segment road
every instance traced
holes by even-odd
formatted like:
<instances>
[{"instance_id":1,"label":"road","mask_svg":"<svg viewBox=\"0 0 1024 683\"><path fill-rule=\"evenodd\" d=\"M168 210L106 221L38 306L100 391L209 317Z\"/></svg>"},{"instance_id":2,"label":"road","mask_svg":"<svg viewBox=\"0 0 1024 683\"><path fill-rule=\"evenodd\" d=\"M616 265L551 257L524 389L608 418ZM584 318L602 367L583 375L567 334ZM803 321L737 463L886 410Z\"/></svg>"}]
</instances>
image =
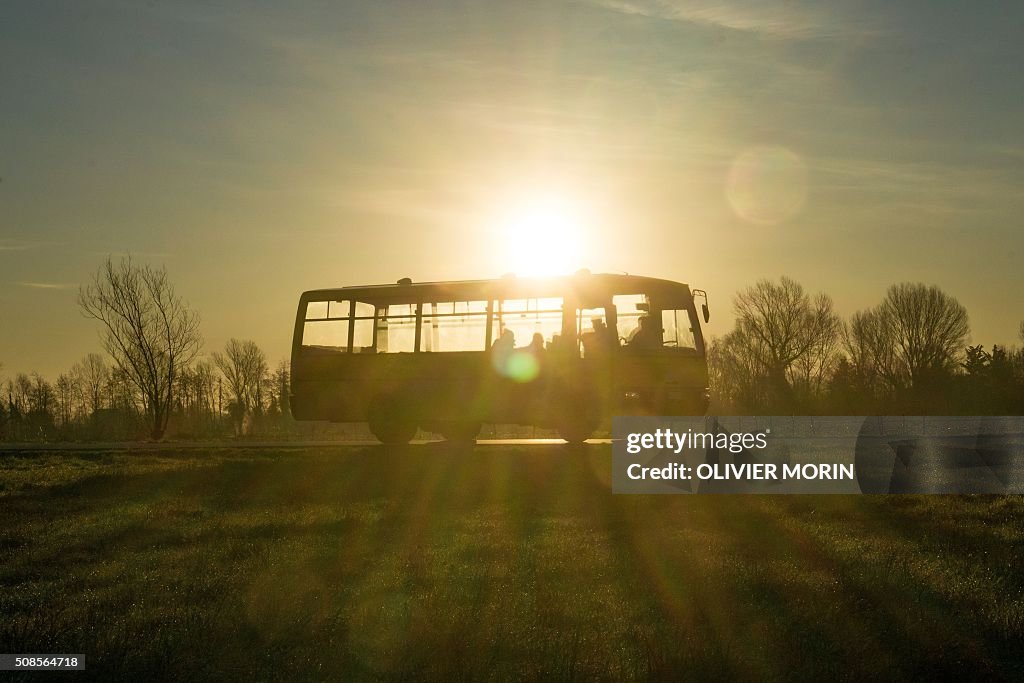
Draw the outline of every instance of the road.
<instances>
[{"instance_id":1,"label":"road","mask_svg":"<svg viewBox=\"0 0 1024 683\"><path fill-rule=\"evenodd\" d=\"M376 446L381 444L374 440L321 440L317 441L199 441L123 442L67 443L0 443L0 454L15 454L39 452L153 452L207 450L289 450L345 448ZM475 441L479 447L534 445L565 445L564 440L553 438L523 438L519 439L483 439ZM413 440L410 446L421 446L444 443L443 439L431 440ZM595 445L608 445L612 443L612 439L590 439L585 443Z\"/></svg>"}]
</instances>

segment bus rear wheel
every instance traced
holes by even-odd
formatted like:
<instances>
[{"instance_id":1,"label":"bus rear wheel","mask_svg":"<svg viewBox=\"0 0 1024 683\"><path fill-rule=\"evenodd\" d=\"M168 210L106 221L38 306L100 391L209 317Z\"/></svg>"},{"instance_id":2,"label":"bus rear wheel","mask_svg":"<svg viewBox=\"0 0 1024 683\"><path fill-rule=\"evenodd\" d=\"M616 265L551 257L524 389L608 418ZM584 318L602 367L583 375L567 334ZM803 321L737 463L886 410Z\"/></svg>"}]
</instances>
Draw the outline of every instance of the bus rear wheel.
<instances>
[{"instance_id":1,"label":"bus rear wheel","mask_svg":"<svg viewBox=\"0 0 1024 683\"><path fill-rule=\"evenodd\" d=\"M408 423L400 421L375 421L371 420L369 424L369 428L376 438L384 444L389 445L399 445L408 444L416 434L417 426L413 423Z\"/></svg>"},{"instance_id":2,"label":"bus rear wheel","mask_svg":"<svg viewBox=\"0 0 1024 683\"><path fill-rule=\"evenodd\" d=\"M400 410L398 405L390 401L382 401L376 405L368 417L368 424L370 430L378 440L387 445L395 445L408 444L415 435L418 428L415 420L410 419Z\"/></svg>"},{"instance_id":3,"label":"bus rear wheel","mask_svg":"<svg viewBox=\"0 0 1024 683\"><path fill-rule=\"evenodd\" d=\"M477 421L459 421L445 423L441 425L440 431L446 440L458 443L474 443L481 429L481 423Z\"/></svg>"}]
</instances>

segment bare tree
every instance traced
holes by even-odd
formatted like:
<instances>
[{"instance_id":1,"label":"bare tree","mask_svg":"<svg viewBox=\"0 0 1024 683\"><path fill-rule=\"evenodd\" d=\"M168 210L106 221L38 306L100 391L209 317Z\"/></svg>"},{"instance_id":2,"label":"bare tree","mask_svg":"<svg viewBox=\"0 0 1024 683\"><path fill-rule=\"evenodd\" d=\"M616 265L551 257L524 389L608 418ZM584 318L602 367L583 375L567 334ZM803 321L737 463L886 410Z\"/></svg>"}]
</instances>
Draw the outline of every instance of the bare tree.
<instances>
[{"instance_id":1,"label":"bare tree","mask_svg":"<svg viewBox=\"0 0 1024 683\"><path fill-rule=\"evenodd\" d=\"M890 287L878 310L887 334L893 343L899 371L909 382L910 386L917 386L929 374L937 372L949 372L956 368L966 345L969 333L969 321L966 309L954 298L935 286L927 286L922 283L901 283Z\"/></svg>"},{"instance_id":2,"label":"bare tree","mask_svg":"<svg viewBox=\"0 0 1024 683\"><path fill-rule=\"evenodd\" d=\"M842 321L838 320L837 328L830 334L820 335L807 352L794 361L788 374L790 381L799 394L809 401L824 394L828 383L835 371L841 358L840 345Z\"/></svg>"},{"instance_id":3,"label":"bare tree","mask_svg":"<svg viewBox=\"0 0 1024 683\"><path fill-rule=\"evenodd\" d=\"M923 284L902 283L890 287L881 303L875 308L855 313L844 331L844 346L859 377L866 385L882 391L893 391L919 386L925 378L940 373L950 373L958 367L967 343L969 324L966 309L954 298L935 286L928 287Z\"/></svg>"},{"instance_id":4,"label":"bare tree","mask_svg":"<svg viewBox=\"0 0 1024 683\"><path fill-rule=\"evenodd\" d=\"M247 340L242 341L232 338L226 343L224 354L217 352L213 354L213 361L225 378L241 415L247 414L256 409L262 409L262 399L263 383L268 371L265 355L253 341Z\"/></svg>"},{"instance_id":5,"label":"bare tree","mask_svg":"<svg viewBox=\"0 0 1024 683\"><path fill-rule=\"evenodd\" d=\"M78 301L85 315L103 323L103 346L121 370L139 390L150 425L152 439L160 439L166 430L177 374L194 359L200 348L199 317L175 292L164 267L138 266L127 256L116 265L109 256L89 284L80 288Z\"/></svg>"},{"instance_id":6,"label":"bare tree","mask_svg":"<svg viewBox=\"0 0 1024 683\"><path fill-rule=\"evenodd\" d=\"M843 345L858 384L874 395L890 392L900 387L902 382L895 346L890 327L886 323L884 316L878 310L867 310L854 313L849 322L843 328Z\"/></svg>"},{"instance_id":7,"label":"bare tree","mask_svg":"<svg viewBox=\"0 0 1024 683\"><path fill-rule=\"evenodd\" d=\"M730 411L767 406L768 394L765 384L764 364L751 353L752 345L742 330L735 329L723 337L712 340L708 347L709 378L713 399L720 404L718 408Z\"/></svg>"},{"instance_id":8,"label":"bare tree","mask_svg":"<svg viewBox=\"0 0 1024 683\"><path fill-rule=\"evenodd\" d=\"M30 397L32 393L32 382L28 375L22 372L18 372L10 388L13 397L11 403L17 410L19 414L24 415L30 411Z\"/></svg>"},{"instance_id":9,"label":"bare tree","mask_svg":"<svg viewBox=\"0 0 1024 683\"><path fill-rule=\"evenodd\" d=\"M216 387L217 381L215 368L209 361L199 361L194 368L194 377L193 390L197 407L204 414L212 415L216 406Z\"/></svg>"},{"instance_id":10,"label":"bare tree","mask_svg":"<svg viewBox=\"0 0 1024 683\"><path fill-rule=\"evenodd\" d=\"M768 280L762 280L737 294L735 301L736 328L732 342L761 368L765 379L774 394L783 403L791 403L794 381L802 375L808 384L818 386L834 359L841 322L834 310L831 298L823 293L811 298L799 283L784 276L778 284Z\"/></svg>"},{"instance_id":11,"label":"bare tree","mask_svg":"<svg viewBox=\"0 0 1024 683\"><path fill-rule=\"evenodd\" d=\"M74 413L74 409L76 388L74 379L68 374L62 373L58 377L54 385L56 395L58 423L65 429L71 424Z\"/></svg>"},{"instance_id":12,"label":"bare tree","mask_svg":"<svg viewBox=\"0 0 1024 683\"><path fill-rule=\"evenodd\" d=\"M286 360L281 360L273 375L272 380L277 408L281 416L286 418L291 416L290 405L290 363Z\"/></svg>"},{"instance_id":13,"label":"bare tree","mask_svg":"<svg viewBox=\"0 0 1024 683\"><path fill-rule=\"evenodd\" d=\"M28 393L28 404L29 410L27 416L33 438L45 438L49 436L54 425L56 416L54 411L57 406L57 399L53 385L44 378L37 372L33 372Z\"/></svg>"},{"instance_id":14,"label":"bare tree","mask_svg":"<svg viewBox=\"0 0 1024 683\"><path fill-rule=\"evenodd\" d=\"M90 353L72 367L72 376L76 378L81 385L88 414L93 414L103 407L103 397L110 378L110 372L102 356L96 353Z\"/></svg>"},{"instance_id":15,"label":"bare tree","mask_svg":"<svg viewBox=\"0 0 1024 683\"><path fill-rule=\"evenodd\" d=\"M9 418L8 411L8 407L2 397L0 395L0 439L4 439L8 437L8 422ZM0 389L3 389L3 382L0 380ZM3 368L3 364L0 362L0 372Z\"/></svg>"}]
</instances>

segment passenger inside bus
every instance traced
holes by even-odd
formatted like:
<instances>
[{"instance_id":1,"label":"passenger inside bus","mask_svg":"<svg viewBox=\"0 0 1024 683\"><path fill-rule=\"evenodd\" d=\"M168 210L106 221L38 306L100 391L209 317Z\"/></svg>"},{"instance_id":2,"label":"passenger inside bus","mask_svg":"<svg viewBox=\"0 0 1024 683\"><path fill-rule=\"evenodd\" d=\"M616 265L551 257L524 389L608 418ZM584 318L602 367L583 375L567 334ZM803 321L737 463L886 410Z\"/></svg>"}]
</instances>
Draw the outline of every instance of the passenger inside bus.
<instances>
[{"instance_id":1,"label":"passenger inside bus","mask_svg":"<svg viewBox=\"0 0 1024 683\"><path fill-rule=\"evenodd\" d=\"M585 333L581 336L581 340L583 347L584 357L593 357L598 356L607 351L616 344L611 332L602 318L598 317L591 318L591 331Z\"/></svg>"},{"instance_id":2,"label":"passenger inside bus","mask_svg":"<svg viewBox=\"0 0 1024 683\"><path fill-rule=\"evenodd\" d=\"M494 341L491 348L494 353L499 354L508 354L514 349L515 341L515 336L512 330L506 327L502 331L498 339Z\"/></svg>"},{"instance_id":3,"label":"passenger inside bus","mask_svg":"<svg viewBox=\"0 0 1024 683\"><path fill-rule=\"evenodd\" d=\"M535 332L532 337L530 344L526 347L534 356L538 356L542 354L545 348L545 342L542 334L538 332Z\"/></svg>"},{"instance_id":4,"label":"passenger inside bus","mask_svg":"<svg viewBox=\"0 0 1024 683\"><path fill-rule=\"evenodd\" d=\"M658 329L649 315L644 315L639 318L639 325L633 333L627 343L627 346L632 349L656 349L662 347L662 335L664 330Z\"/></svg>"}]
</instances>

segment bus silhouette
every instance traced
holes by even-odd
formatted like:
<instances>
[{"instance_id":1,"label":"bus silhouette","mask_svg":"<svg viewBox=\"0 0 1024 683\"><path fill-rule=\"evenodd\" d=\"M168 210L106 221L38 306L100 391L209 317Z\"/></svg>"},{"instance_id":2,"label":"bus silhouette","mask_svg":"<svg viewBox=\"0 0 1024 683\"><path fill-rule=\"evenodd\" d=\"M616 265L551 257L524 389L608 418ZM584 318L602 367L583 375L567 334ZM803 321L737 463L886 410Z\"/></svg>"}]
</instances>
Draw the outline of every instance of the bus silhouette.
<instances>
[{"instance_id":1,"label":"bus silhouette","mask_svg":"<svg viewBox=\"0 0 1024 683\"><path fill-rule=\"evenodd\" d=\"M648 277L580 272L573 276L416 283L406 278L390 285L356 286L303 292L298 306L292 348L292 411L297 420L367 421L373 434L384 443L407 443L420 427L458 441L475 440L482 423L514 423L555 429L569 442L583 442L611 415L703 415L708 405L708 377L704 343L694 297L703 297L703 321L709 320L706 294L681 283Z\"/></svg>"}]
</instances>

